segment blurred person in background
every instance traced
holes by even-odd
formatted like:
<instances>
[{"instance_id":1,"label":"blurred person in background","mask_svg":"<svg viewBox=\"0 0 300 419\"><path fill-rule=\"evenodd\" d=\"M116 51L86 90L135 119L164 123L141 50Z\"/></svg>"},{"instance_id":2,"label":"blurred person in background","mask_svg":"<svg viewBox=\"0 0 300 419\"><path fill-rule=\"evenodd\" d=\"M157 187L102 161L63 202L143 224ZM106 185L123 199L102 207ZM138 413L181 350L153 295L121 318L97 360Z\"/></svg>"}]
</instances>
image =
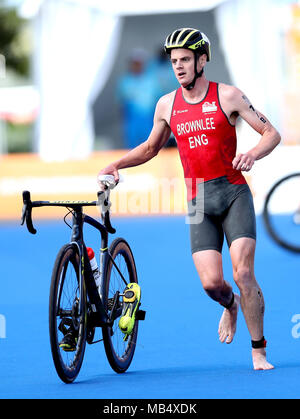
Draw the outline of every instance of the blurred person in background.
<instances>
[{"instance_id":1,"label":"blurred person in background","mask_svg":"<svg viewBox=\"0 0 300 419\"><path fill-rule=\"evenodd\" d=\"M170 56L174 73L180 85L178 89L161 97L156 106L153 128L147 140L110 165L101 170L99 174L111 174L119 181L118 170L140 165L155 157L168 140L172 131L176 138L186 180L190 227L191 251L195 265L204 289L209 296L224 307L218 330L219 340L228 344L232 342L235 334L239 306L241 305L251 339L253 366L255 370L268 370L274 367L266 359L266 341L264 337L264 318L265 304L262 291L256 280L254 270L254 262L256 243L256 220L251 192L242 173L250 171L255 162L271 153L280 141L279 133L262 113L255 109L245 94L236 87L210 81L206 79L204 69L207 62L211 60L210 42L206 35L196 29L182 28L174 31L166 39L165 50ZM261 137L260 141L247 152L236 155L236 123L239 117L246 121ZM241 294L234 293L232 287L223 277L222 254L224 234L229 248L233 271L233 278Z\"/></svg>"},{"instance_id":2,"label":"blurred person in background","mask_svg":"<svg viewBox=\"0 0 300 419\"><path fill-rule=\"evenodd\" d=\"M157 97L157 101L162 96L178 88L178 83L171 66L170 65L170 61L168 57L165 52L164 48L158 48L156 54L153 59L149 63L149 71L154 74L158 84L158 90L159 96Z\"/></svg>"},{"instance_id":3,"label":"blurred person in background","mask_svg":"<svg viewBox=\"0 0 300 419\"><path fill-rule=\"evenodd\" d=\"M124 144L125 148L133 148L140 144L151 132L153 121L153 115L156 103L159 96L159 86L154 72L148 71L147 64L147 59L146 52L142 49L134 49L129 56L128 70L121 78L118 84L117 91L117 98L121 108L123 128Z\"/></svg>"}]
</instances>

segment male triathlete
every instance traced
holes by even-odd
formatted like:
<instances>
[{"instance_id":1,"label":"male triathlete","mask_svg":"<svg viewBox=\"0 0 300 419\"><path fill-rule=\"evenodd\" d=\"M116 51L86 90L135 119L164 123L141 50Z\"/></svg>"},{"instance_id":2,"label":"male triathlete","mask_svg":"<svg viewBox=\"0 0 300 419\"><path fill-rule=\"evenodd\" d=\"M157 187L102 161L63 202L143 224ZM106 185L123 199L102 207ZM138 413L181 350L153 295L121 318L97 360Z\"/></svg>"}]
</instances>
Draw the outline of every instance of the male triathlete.
<instances>
[{"instance_id":1,"label":"male triathlete","mask_svg":"<svg viewBox=\"0 0 300 419\"><path fill-rule=\"evenodd\" d=\"M235 334L238 310L240 304L251 336L253 365L256 370L265 370L274 368L266 359L266 343L263 330L264 308L263 294L254 276L254 259L256 240L256 229L252 195L242 173L251 169L255 161L268 155L280 142L280 135L263 114L255 109L245 95L238 88L220 83L208 81L204 73L204 67L211 58L210 43L206 35L195 29L183 28L174 31L166 39L165 50L170 56L173 69L180 86L178 90L161 97L156 106L153 128L147 140L101 171L100 174L113 174L117 181L119 177L118 170L143 164L153 158L166 143L172 131L176 139L184 171L187 188L189 213L191 217L190 232L193 259L204 289L211 298L225 307L219 325L219 338L221 342L231 343ZM262 136L257 145L245 153L236 155L236 132L235 127L238 117L242 118ZM240 296L233 293L231 285L223 279L222 254L224 232L229 246L233 269L233 277L240 291Z\"/></svg>"}]
</instances>

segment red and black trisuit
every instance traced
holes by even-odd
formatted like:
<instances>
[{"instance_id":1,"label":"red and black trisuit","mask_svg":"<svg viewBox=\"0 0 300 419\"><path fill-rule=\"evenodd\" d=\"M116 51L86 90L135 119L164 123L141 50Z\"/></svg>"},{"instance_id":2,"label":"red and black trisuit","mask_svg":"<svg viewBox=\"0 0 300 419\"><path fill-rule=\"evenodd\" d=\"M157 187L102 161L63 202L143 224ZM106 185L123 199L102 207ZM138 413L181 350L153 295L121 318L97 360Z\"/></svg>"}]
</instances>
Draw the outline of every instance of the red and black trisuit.
<instances>
[{"instance_id":1,"label":"red and black trisuit","mask_svg":"<svg viewBox=\"0 0 300 419\"><path fill-rule=\"evenodd\" d=\"M197 103L188 103L184 97L181 87L176 92L171 115L170 126L176 140L183 168L187 191L191 244L192 253L202 250L213 249L221 252L225 233L229 248L233 240L242 237L250 237L256 240L256 231L255 214L251 192L242 173L232 168L232 162L236 154L236 145L237 141L235 126L230 123L220 104L218 83L209 82L208 90L203 100Z\"/></svg>"}]
</instances>

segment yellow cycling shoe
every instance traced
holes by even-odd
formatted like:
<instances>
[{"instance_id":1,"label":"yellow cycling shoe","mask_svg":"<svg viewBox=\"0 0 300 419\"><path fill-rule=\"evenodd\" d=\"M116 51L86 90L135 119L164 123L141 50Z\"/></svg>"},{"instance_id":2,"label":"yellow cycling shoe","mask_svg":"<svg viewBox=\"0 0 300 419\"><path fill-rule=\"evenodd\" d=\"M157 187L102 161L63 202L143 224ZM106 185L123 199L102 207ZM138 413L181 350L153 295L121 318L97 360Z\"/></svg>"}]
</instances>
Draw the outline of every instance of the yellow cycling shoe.
<instances>
[{"instance_id":1,"label":"yellow cycling shoe","mask_svg":"<svg viewBox=\"0 0 300 419\"><path fill-rule=\"evenodd\" d=\"M128 336L132 333L135 323L136 317L136 312L139 306L141 297L141 291L140 286L136 283L129 283L124 290L123 303L122 315L119 321L119 328L125 335L123 340L127 340Z\"/></svg>"}]
</instances>

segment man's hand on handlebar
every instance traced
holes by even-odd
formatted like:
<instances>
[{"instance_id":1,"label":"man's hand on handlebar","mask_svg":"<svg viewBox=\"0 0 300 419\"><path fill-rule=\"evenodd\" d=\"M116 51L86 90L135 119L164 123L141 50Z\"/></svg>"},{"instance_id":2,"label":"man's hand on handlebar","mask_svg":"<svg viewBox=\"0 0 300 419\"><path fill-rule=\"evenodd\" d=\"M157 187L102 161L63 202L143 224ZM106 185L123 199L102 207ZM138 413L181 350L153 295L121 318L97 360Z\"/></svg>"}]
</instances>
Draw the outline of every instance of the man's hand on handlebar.
<instances>
[{"instance_id":1,"label":"man's hand on handlebar","mask_svg":"<svg viewBox=\"0 0 300 419\"><path fill-rule=\"evenodd\" d=\"M100 187L100 191L98 193L98 204L103 217L105 217L109 216L109 213L111 205L110 198L110 191L116 187L119 182L119 181L123 181L123 177L122 175L118 173L118 179L117 181L113 174L103 174L104 170L98 174L97 182L98 181Z\"/></svg>"},{"instance_id":2,"label":"man's hand on handlebar","mask_svg":"<svg viewBox=\"0 0 300 419\"><path fill-rule=\"evenodd\" d=\"M112 164L101 170L98 174L97 180L100 188L101 190L105 190L107 187L106 182L103 181L104 175L112 175L114 178L115 185L114 186L120 181L120 176L118 171L113 164ZM113 183L112 179L108 182L112 185Z\"/></svg>"}]
</instances>

